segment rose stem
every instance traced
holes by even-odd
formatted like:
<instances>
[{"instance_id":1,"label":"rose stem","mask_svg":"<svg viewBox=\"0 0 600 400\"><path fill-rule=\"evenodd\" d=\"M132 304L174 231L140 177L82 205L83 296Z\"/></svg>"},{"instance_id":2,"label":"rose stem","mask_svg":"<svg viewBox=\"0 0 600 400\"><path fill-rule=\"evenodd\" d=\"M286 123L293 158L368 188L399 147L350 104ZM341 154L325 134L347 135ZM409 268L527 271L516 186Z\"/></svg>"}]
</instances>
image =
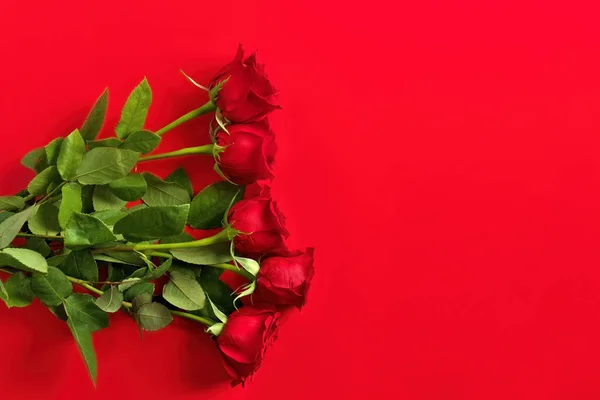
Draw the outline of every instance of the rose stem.
<instances>
[{"instance_id":1,"label":"rose stem","mask_svg":"<svg viewBox=\"0 0 600 400\"><path fill-rule=\"evenodd\" d=\"M198 108L191 111L155 132L156 135L161 136L165 133L182 124L190 120L202 115L212 112L216 111L216 106L211 100L206 103Z\"/></svg>"},{"instance_id":2,"label":"rose stem","mask_svg":"<svg viewBox=\"0 0 600 400\"><path fill-rule=\"evenodd\" d=\"M206 145L195 147L184 148L176 151L140 157L139 162L162 159L191 155L198 154L213 155L214 144L210 144Z\"/></svg>"}]
</instances>

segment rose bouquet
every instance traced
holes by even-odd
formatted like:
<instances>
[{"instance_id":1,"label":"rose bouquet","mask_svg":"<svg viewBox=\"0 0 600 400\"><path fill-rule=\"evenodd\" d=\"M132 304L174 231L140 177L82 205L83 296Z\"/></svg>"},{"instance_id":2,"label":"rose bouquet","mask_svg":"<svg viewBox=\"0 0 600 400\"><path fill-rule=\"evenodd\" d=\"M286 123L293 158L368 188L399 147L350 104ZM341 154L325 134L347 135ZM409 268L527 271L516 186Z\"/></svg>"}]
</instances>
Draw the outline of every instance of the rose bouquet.
<instances>
[{"instance_id":1,"label":"rose bouquet","mask_svg":"<svg viewBox=\"0 0 600 400\"><path fill-rule=\"evenodd\" d=\"M25 189L17 195L0 197L0 296L8 307L25 307L37 298L52 312L67 323L94 382L97 375L97 364L91 333L109 326L109 314L122 310L128 313L143 331L154 331L167 327L174 317L186 318L205 325L207 333L213 336L234 384L243 383L254 375L271 343L276 339L280 317L287 308L304 306L314 272L312 248L301 251L288 249L284 218L270 192L276 146L274 134L268 122L268 114L279 108L276 92L254 54L245 58L241 46L235 59L219 71L206 88L187 78L208 93L208 102L155 132L143 128L153 96L146 78L131 92L124 106L113 137L98 139L107 110L108 90L101 95L80 128L28 153L21 163L37 173ZM222 179L194 193L186 171L179 167L164 178L148 173L135 173L137 163L197 154L215 157L214 169ZM205 113L214 115L208 127L212 143L165 153L152 154L168 131ZM234 290L221 279L223 273L240 275L246 282Z\"/></svg>"}]
</instances>

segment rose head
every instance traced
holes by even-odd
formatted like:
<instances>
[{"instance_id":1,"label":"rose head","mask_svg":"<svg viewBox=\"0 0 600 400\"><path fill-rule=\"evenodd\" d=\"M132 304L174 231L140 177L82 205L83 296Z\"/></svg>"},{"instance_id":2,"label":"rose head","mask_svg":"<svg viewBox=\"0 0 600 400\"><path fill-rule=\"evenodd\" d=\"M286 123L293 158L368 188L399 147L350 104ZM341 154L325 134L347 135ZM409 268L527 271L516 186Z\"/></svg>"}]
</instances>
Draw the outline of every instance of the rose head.
<instances>
[{"instance_id":1,"label":"rose head","mask_svg":"<svg viewBox=\"0 0 600 400\"><path fill-rule=\"evenodd\" d=\"M232 385L240 383L244 384L246 380L252 377L260 366L266 351L277 338L278 323L280 315L272 304L262 306L244 306L230 315L217 339L217 345L225 360L225 365L228 372L234 379Z\"/></svg>"},{"instance_id":2,"label":"rose head","mask_svg":"<svg viewBox=\"0 0 600 400\"><path fill-rule=\"evenodd\" d=\"M210 83L209 88L212 89L220 83L225 81L217 95L215 102L225 118L232 122L241 123L260 120L273 110L280 108L275 89L265 74L264 67L257 63L255 52L244 60L244 51L240 45L235 59L220 70Z\"/></svg>"},{"instance_id":3,"label":"rose head","mask_svg":"<svg viewBox=\"0 0 600 400\"><path fill-rule=\"evenodd\" d=\"M216 135L217 145L224 147L217 157L217 161L220 169L230 180L236 183L245 185L260 180L273 179L272 169L277 148L273 134L266 119L262 121L246 124L235 124L228 126L229 133L221 131Z\"/></svg>"},{"instance_id":4,"label":"rose head","mask_svg":"<svg viewBox=\"0 0 600 400\"><path fill-rule=\"evenodd\" d=\"M260 256L265 254L278 255L284 255L289 254L285 241L290 236L285 227L285 218L278 208L276 202L270 197L270 188L266 186L253 185L252 187L248 187L247 192L255 192L254 187L259 186L262 190L254 197L250 197L240 201L231 208L228 218L232 228L242 232L234 237L234 245L240 254Z\"/></svg>"},{"instance_id":5,"label":"rose head","mask_svg":"<svg viewBox=\"0 0 600 400\"><path fill-rule=\"evenodd\" d=\"M276 305L292 305L300 308L305 305L307 293L314 275L314 248L308 248L306 252L288 257L269 257L262 260L260 270L257 279L257 288L255 294L260 301L264 301Z\"/></svg>"}]
</instances>

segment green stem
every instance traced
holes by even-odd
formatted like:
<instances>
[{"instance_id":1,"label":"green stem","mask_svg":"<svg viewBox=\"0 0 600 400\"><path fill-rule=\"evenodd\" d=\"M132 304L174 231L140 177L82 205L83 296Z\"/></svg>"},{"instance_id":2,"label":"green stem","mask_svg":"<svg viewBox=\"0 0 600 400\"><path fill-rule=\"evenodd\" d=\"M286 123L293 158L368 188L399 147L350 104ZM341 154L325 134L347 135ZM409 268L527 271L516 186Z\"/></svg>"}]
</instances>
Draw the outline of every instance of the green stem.
<instances>
[{"instance_id":1,"label":"green stem","mask_svg":"<svg viewBox=\"0 0 600 400\"><path fill-rule=\"evenodd\" d=\"M216 105L211 101L209 101L200 107L187 113L154 133L161 137L163 134L184 123L199 116L212 112L216 111Z\"/></svg>"},{"instance_id":2,"label":"green stem","mask_svg":"<svg viewBox=\"0 0 600 400\"><path fill-rule=\"evenodd\" d=\"M21 232L16 235L20 237L35 238L40 238L50 240L59 241L63 241L65 237L61 236L41 235L34 234L22 233Z\"/></svg>"},{"instance_id":3,"label":"green stem","mask_svg":"<svg viewBox=\"0 0 600 400\"><path fill-rule=\"evenodd\" d=\"M146 254L146 256L152 257L169 258L173 258L173 256L169 253L154 251L148 251L144 253Z\"/></svg>"},{"instance_id":4,"label":"green stem","mask_svg":"<svg viewBox=\"0 0 600 400\"><path fill-rule=\"evenodd\" d=\"M104 292L87 283L86 281L72 277L68 276L66 276L68 280L98 295L102 295Z\"/></svg>"},{"instance_id":5,"label":"green stem","mask_svg":"<svg viewBox=\"0 0 600 400\"><path fill-rule=\"evenodd\" d=\"M192 314L174 310L169 310L172 315L174 315L201 323L209 327L217 323L217 322L213 321L213 320Z\"/></svg>"},{"instance_id":6,"label":"green stem","mask_svg":"<svg viewBox=\"0 0 600 400\"><path fill-rule=\"evenodd\" d=\"M209 267L217 268L230 271L235 273L251 281L257 280L256 279L256 277L246 270L242 268L240 268L234 265L226 263L218 263L220 264L206 265Z\"/></svg>"},{"instance_id":7,"label":"green stem","mask_svg":"<svg viewBox=\"0 0 600 400\"><path fill-rule=\"evenodd\" d=\"M185 148L176 151L151 155L147 156L140 157L139 162L170 158L191 155L198 154L213 155L214 144L200 146Z\"/></svg>"},{"instance_id":8,"label":"green stem","mask_svg":"<svg viewBox=\"0 0 600 400\"><path fill-rule=\"evenodd\" d=\"M230 236L238 232L230 228L226 228L215 235L207 238L188 242L159 244L138 244L131 246L125 245L121 245L108 248L96 249L92 252L96 253L100 253L130 251L164 250L191 248L207 246L214 244L226 242L230 240Z\"/></svg>"}]
</instances>

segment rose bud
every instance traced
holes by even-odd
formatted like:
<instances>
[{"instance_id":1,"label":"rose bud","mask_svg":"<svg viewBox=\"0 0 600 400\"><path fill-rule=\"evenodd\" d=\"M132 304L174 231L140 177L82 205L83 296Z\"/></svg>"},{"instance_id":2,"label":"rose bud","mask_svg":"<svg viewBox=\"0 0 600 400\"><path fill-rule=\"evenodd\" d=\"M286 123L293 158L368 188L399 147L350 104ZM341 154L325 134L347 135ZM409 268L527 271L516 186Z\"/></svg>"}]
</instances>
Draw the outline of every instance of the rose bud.
<instances>
[{"instance_id":1,"label":"rose bud","mask_svg":"<svg viewBox=\"0 0 600 400\"><path fill-rule=\"evenodd\" d=\"M216 157L220 170L233 182L244 185L260 180L266 180L274 178L272 169L277 148L274 136L266 119L262 121L246 124L235 124L228 126L229 134L221 130L216 137L218 146L224 147Z\"/></svg>"},{"instance_id":2,"label":"rose bud","mask_svg":"<svg viewBox=\"0 0 600 400\"><path fill-rule=\"evenodd\" d=\"M270 197L270 190L269 186L253 185L262 188L256 196L244 199L233 205L228 216L228 220L232 228L241 232L233 239L237 251L242 254L259 256L267 254L272 255L285 255L289 254L285 240L290 236L285 227L285 218L278 208L276 202ZM249 187L250 191L254 191L253 187Z\"/></svg>"},{"instance_id":3,"label":"rose bud","mask_svg":"<svg viewBox=\"0 0 600 400\"><path fill-rule=\"evenodd\" d=\"M251 379L260 366L266 351L277 338L277 331L280 314L273 305L263 305L259 306L244 306L231 314L217 338L217 346L224 357L226 370L234 379L231 385L244 384L247 379Z\"/></svg>"},{"instance_id":4,"label":"rose bud","mask_svg":"<svg viewBox=\"0 0 600 400\"><path fill-rule=\"evenodd\" d=\"M213 101L220 110L225 118L231 122L242 123L260 120L273 110L281 108L276 95L276 91L267 77L263 66L257 63L255 52L244 60L244 51L240 45L235 59L220 70L212 80L209 86L209 90L217 89L216 97Z\"/></svg>"},{"instance_id":5,"label":"rose bud","mask_svg":"<svg viewBox=\"0 0 600 400\"><path fill-rule=\"evenodd\" d=\"M277 305L292 305L300 308L305 305L307 293L314 275L314 248L308 248L306 252L288 257L269 257L262 260L259 273L257 279L257 288L255 292L255 297L261 301Z\"/></svg>"}]
</instances>

